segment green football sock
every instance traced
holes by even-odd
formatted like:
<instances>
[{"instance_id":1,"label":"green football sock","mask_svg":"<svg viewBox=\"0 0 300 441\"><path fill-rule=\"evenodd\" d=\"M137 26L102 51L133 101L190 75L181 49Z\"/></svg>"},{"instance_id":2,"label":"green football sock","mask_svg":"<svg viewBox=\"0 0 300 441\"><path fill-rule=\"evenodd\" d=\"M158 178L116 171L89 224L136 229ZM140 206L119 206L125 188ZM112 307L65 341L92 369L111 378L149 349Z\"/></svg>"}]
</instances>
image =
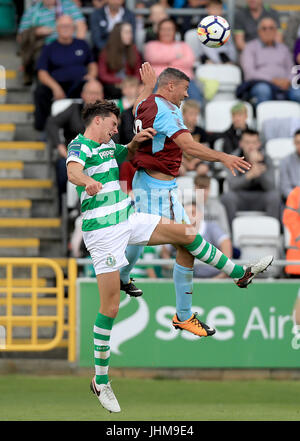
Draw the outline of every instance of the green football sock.
<instances>
[{"instance_id":1,"label":"green football sock","mask_svg":"<svg viewBox=\"0 0 300 441\"><path fill-rule=\"evenodd\" d=\"M94 334L94 359L95 363L96 383L99 384L107 384L109 380L108 377L108 372L110 356L110 350L109 341L114 319L106 316L100 313L98 313L93 330Z\"/></svg>"},{"instance_id":2,"label":"green football sock","mask_svg":"<svg viewBox=\"0 0 300 441\"><path fill-rule=\"evenodd\" d=\"M234 264L228 257L224 255L221 251L211 244L205 241L205 239L199 234L197 234L193 242L185 247L190 253L198 259L222 271L230 277L233 278L242 278L245 272L243 266Z\"/></svg>"}]
</instances>

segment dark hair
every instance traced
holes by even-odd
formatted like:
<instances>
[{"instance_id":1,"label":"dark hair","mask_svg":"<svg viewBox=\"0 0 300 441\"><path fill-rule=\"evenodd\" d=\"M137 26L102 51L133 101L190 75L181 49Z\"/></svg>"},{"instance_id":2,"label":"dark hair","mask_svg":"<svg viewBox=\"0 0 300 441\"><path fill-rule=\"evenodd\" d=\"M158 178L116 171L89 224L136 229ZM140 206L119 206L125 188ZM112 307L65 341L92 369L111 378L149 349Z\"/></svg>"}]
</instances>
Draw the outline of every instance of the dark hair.
<instances>
[{"instance_id":1,"label":"dark hair","mask_svg":"<svg viewBox=\"0 0 300 441\"><path fill-rule=\"evenodd\" d=\"M300 135L300 129L299 129L294 133L294 137L297 137L295 136Z\"/></svg>"},{"instance_id":2,"label":"dark hair","mask_svg":"<svg viewBox=\"0 0 300 441\"><path fill-rule=\"evenodd\" d=\"M241 137L246 134L247 135L254 136L258 136L258 137L260 136L258 131L253 129L248 128L244 130L243 129L241 136Z\"/></svg>"},{"instance_id":3,"label":"dark hair","mask_svg":"<svg viewBox=\"0 0 300 441\"><path fill-rule=\"evenodd\" d=\"M177 30L177 25L174 20L171 20L173 19L167 17L167 18L162 19L158 24L157 29L157 38L159 41L159 36L161 28L162 25L167 22L171 22L173 24L174 28L174 37L175 39L175 35Z\"/></svg>"},{"instance_id":4,"label":"dark hair","mask_svg":"<svg viewBox=\"0 0 300 441\"><path fill-rule=\"evenodd\" d=\"M109 117L111 113L115 115L118 119L120 113L119 109L113 101L101 100L97 100L96 102L87 104L84 107L82 111L82 118L85 126L88 126L91 122L95 116L108 117Z\"/></svg>"},{"instance_id":5,"label":"dark hair","mask_svg":"<svg viewBox=\"0 0 300 441\"><path fill-rule=\"evenodd\" d=\"M161 87L166 85L171 81L180 81L184 80L190 83L190 79L186 74L179 70L174 68L166 68L158 77L158 87Z\"/></svg>"},{"instance_id":6,"label":"dark hair","mask_svg":"<svg viewBox=\"0 0 300 441\"><path fill-rule=\"evenodd\" d=\"M210 182L211 180L209 176L205 175L197 175L194 179L194 184L196 188L200 189L204 189L209 187L210 186Z\"/></svg>"},{"instance_id":7,"label":"dark hair","mask_svg":"<svg viewBox=\"0 0 300 441\"><path fill-rule=\"evenodd\" d=\"M124 45L121 38L121 29L124 24L128 24L132 27L130 23L126 22L122 22L115 25L110 34L105 47L104 50L107 56L107 63L109 70L114 72L118 72L123 69L126 63L132 68L136 65L136 53L133 41L128 47Z\"/></svg>"}]
</instances>

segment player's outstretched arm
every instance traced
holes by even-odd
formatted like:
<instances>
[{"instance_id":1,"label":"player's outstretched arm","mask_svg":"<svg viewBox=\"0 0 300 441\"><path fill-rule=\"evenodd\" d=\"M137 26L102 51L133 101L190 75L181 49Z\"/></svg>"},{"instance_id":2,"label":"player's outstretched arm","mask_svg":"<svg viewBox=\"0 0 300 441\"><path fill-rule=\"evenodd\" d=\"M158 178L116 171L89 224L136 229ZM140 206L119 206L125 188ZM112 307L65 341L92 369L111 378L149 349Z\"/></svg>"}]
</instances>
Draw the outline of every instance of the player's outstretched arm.
<instances>
[{"instance_id":1,"label":"player's outstretched arm","mask_svg":"<svg viewBox=\"0 0 300 441\"><path fill-rule=\"evenodd\" d=\"M149 139L153 139L153 138L156 134L157 133L155 129L151 128L147 128L136 134L128 145L127 144L128 152L127 159L130 160L133 158L136 151L140 144L145 141Z\"/></svg>"},{"instance_id":2,"label":"player's outstretched arm","mask_svg":"<svg viewBox=\"0 0 300 441\"><path fill-rule=\"evenodd\" d=\"M204 161L216 162L220 162L231 171L234 176L236 176L236 171L244 173L251 168L251 164L244 160L244 157L238 157L234 155L230 155L223 152L219 152L207 147L200 143L194 141L192 136L189 132L185 132L180 134L174 138L174 142L187 154L198 158Z\"/></svg>"},{"instance_id":3,"label":"player's outstretched arm","mask_svg":"<svg viewBox=\"0 0 300 441\"><path fill-rule=\"evenodd\" d=\"M88 195L93 196L99 192L102 187L102 183L95 181L92 177L86 176L83 172L83 165L79 163L74 161L70 161L67 165L67 170L68 180L72 183L79 186L84 186L86 191Z\"/></svg>"},{"instance_id":4,"label":"player's outstretched arm","mask_svg":"<svg viewBox=\"0 0 300 441\"><path fill-rule=\"evenodd\" d=\"M155 88L156 82L157 80L155 72L150 63L146 62L144 63L143 63L140 69L139 69L142 82L144 86L143 90L142 91L136 100L133 107L133 114L135 115L136 108L140 102L144 100L149 97L152 93L154 88Z\"/></svg>"}]
</instances>

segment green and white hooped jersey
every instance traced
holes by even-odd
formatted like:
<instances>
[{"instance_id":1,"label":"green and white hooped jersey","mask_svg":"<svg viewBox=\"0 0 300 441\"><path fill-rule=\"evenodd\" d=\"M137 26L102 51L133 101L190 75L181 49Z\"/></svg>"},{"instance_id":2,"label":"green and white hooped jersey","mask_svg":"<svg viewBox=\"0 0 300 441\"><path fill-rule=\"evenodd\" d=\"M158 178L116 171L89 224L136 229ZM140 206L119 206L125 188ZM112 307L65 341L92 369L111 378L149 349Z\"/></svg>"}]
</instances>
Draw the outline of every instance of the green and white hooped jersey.
<instances>
[{"instance_id":1,"label":"green and white hooped jersey","mask_svg":"<svg viewBox=\"0 0 300 441\"><path fill-rule=\"evenodd\" d=\"M82 231L90 231L106 227L120 223L128 219L129 215L134 212L131 202L131 198L121 190L119 182L119 169L118 164L124 161L128 153L127 147L122 145L116 144L111 140L108 144L100 144L79 134L68 146L68 155L66 163L73 161L80 163L84 166L83 173L97 181L102 183L102 188L95 196L89 196L86 192L84 186L76 186L77 191L80 199L83 216Z\"/></svg>"}]
</instances>

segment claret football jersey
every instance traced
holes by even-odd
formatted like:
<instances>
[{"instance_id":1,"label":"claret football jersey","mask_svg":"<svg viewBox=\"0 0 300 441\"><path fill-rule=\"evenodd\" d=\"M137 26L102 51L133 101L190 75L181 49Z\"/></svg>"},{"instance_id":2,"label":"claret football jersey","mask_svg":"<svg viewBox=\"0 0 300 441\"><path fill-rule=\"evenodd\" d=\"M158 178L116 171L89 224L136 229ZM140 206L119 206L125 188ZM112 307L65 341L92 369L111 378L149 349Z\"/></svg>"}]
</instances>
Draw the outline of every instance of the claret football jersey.
<instances>
[{"instance_id":1,"label":"claret football jersey","mask_svg":"<svg viewBox=\"0 0 300 441\"><path fill-rule=\"evenodd\" d=\"M169 175L177 177L182 158L182 150L177 145L174 140L178 135L184 132L190 132L184 124L181 111L177 106L158 94L152 94L145 100L138 104L135 117L135 130L137 132L150 127L154 128L157 132L153 139L148 140L141 144L136 153L132 161L134 166L140 169L149 169L156 170Z\"/></svg>"}]
</instances>

